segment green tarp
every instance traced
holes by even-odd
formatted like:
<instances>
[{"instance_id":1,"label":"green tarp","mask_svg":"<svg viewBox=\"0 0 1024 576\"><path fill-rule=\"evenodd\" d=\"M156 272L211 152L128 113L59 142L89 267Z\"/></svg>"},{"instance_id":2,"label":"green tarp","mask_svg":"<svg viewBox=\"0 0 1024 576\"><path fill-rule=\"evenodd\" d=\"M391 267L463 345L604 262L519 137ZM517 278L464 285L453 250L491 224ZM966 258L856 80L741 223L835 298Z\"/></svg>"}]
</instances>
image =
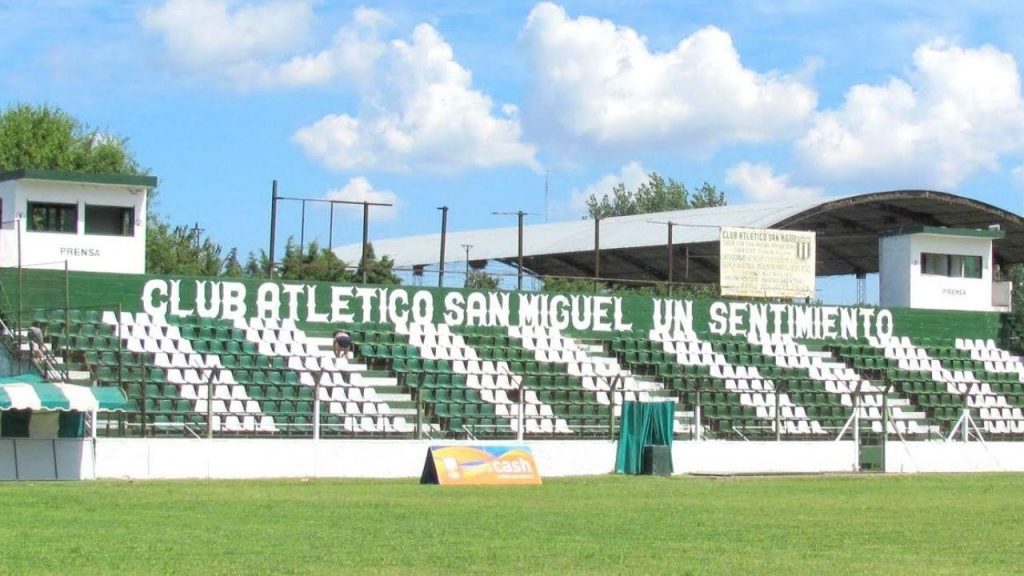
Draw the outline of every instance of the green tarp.
<instances>
[{"instance_id":1,"label":"green tarp","mask_svg":"<svg viewBox=\"0 0 1024 576\"><path fill-rule=\"evenodd\" d=\"M672 447L675 401L653 403L647 402L623 402L615 470L618 474L640 474L642 467L643 449L645 445L659 445Z\"/></svg>"}]
</instances>

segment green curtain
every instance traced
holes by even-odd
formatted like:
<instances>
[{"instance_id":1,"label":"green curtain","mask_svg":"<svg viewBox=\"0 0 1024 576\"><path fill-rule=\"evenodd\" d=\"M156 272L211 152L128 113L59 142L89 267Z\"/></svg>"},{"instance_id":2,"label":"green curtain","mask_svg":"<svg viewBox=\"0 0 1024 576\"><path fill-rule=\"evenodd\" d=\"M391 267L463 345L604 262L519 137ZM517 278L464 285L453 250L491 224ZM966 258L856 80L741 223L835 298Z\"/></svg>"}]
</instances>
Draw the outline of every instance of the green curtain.
<instances>
[{"instance_id":1,"label":"green curtain","mask_svg":"<svg viewBox=\"0 0 1024 576\"><path fill-rule=\"evenodd\" d=\"M615 470L617 474L640 474L642 467L643 446L648 445L659 445L671 447L673 436L675 401L655 402L623 402Z\"/></svg>"},{"instance_id":2,"label":"green curtain","mask_svg":"<svg viewBox=\"0 0 1024 576\"><path fill-rule=\"evenodd\" d=\"M75 411L61 412L59 416L59 425L58 438L79 438L84 437L84 417L83 413Z\"/></svg>"}]
</instances>

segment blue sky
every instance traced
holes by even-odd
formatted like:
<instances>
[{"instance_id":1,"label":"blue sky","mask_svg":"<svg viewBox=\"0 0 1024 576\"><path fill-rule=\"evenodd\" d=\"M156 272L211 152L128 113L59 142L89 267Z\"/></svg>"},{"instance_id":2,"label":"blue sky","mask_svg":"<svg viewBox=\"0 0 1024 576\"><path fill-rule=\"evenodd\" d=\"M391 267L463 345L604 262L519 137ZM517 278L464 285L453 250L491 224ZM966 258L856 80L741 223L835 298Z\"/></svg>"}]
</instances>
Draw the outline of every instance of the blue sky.
<instances>
[{"instance_id":1,"label":"blue sky","mask_svg":"<svg viewBox=\"0 0 1024 576\"><path fill-rule=\"evenodd\" d=\"M158 210L174 223L198 223L217 241L245 252L267 246L270 182L277 178L282 195L394 201L395 211L373 213L370 238L432 232L440 227L436 205L450 205L450 230L512 225L491 211L528 210L533 222L581 217L583 197L621 180L634 185L652 169L696 188L706 180L725 190L730 203L906 188L948 190L1021 213L1024 184L1024 113L1019 64L1024 58L1024 13L1015 2L609 2L402 2L356 3L308 0L0 1L0 103L55 104L94 127L128 138L137 158L160 179ZM336 213L335 244L359 241L359 213ZM327 209L308 209L306 239L327 239ZM299 235L298 205L282 205L281 235Z\"/></svg>"}]
</instances>

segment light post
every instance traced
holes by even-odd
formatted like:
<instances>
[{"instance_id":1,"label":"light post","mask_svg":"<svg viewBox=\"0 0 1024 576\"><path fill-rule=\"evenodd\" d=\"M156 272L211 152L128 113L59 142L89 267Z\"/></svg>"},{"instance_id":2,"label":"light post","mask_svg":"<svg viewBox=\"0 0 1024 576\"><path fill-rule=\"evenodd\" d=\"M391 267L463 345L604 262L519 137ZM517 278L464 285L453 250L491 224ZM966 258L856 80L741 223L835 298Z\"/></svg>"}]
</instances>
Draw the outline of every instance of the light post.
<instances>
[{"instance_id":1,"label":"light post","mask_svg":"<svg viewBox=\"0 0 1024 576\"><path fill-rule=\"evenodd\" d=\"M518 219L518 261L517 266L518 270L517 279L517 290L522 291L523 271L523 250L524 228L524 217L530 214L521 210L513 212L492 212L493 215L515 215Z\"/></svg>"},{"instance_id":2,"label":"light post","mask_svg":"<svg viewBox=\"0 0 1024 576\"><path fill-rule=\"evenodd\" d=\"M445 262L446 234L448 207L446 206L441 206L436 208L442 212L441 234L440 241L440 254L439 261L438 288L443 287L443 282Z\"/></svg>"},{"instance_id":3,"label":"light post","mask_svg":"<svg viewBox=\"0 0 1024 576\"><path fill-rule=\"evenodd\" d=\"M473 245L469 244L462 244L463 249L464 249L466 254L465 267L465 277L464 286L468 284L470 269L470 251Z\"/></svg>"}]
</instances>

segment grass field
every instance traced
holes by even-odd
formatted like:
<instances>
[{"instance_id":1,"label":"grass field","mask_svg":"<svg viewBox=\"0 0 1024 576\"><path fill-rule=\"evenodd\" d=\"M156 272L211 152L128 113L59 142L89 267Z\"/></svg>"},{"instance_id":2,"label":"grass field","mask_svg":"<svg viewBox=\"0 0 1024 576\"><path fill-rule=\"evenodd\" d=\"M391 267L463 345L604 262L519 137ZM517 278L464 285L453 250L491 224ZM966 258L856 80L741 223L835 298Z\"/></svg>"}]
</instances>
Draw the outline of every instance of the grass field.
<instances>
[{"instance_id":1,"label":"grass field","mask_svg":"<svg viewBox=\"0 0 1024 576\"><path fill-rule=\"evenodd\" d=\"M414 481L293 481L0 483L0 574L42 573L191 574L228 573L350 574L355 573L418 574L632 573L697 574L1017 574L1024 571L1024 475L866 476L829 477L715 478L598 477L583 479L549 479L542 487L473 489L420 486Z\"/></svg>"}]
</instances>

